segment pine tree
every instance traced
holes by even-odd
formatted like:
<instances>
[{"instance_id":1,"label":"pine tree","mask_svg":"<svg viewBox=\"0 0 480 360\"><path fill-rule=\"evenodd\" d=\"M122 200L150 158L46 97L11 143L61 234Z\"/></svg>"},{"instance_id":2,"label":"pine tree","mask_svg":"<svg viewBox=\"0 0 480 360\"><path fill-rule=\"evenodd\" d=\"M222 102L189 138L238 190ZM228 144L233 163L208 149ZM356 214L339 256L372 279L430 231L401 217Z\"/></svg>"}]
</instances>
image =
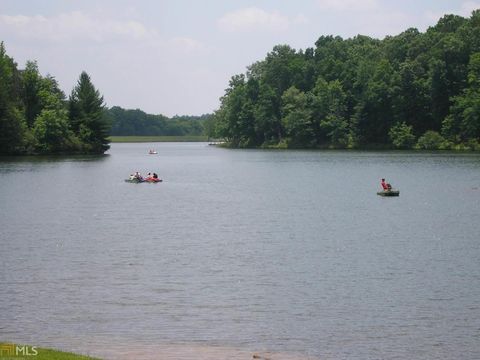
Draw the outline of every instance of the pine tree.
<instances>
[{"instance_id":1,"label":"pine tree","mask_svg":"<svg viewBox=\"0 0 480 360\"><path fill-rule=\"evenodd\" d=\"M78 81L69 98L69 118L71 126L74 132L85 146L85 151L93 153L102 153L109 149L108 133L110 125L105 114L105 107L103 98L92 83L89 76L86 72L82 72Z\"/></svg>"}]
</instances>

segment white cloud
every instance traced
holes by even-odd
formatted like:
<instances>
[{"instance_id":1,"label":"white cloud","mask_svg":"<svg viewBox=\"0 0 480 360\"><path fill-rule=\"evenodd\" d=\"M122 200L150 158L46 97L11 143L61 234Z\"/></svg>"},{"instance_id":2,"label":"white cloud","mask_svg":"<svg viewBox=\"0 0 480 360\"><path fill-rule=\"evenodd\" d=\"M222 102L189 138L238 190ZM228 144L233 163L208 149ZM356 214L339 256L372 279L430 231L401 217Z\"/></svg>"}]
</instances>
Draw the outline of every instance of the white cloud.
<instances>
[{"instance_id":1,"label":"white cloud","mask_svg":"<svg viewBox=\"0 0 480 360\"><path fill-rule=\"evenodd\" d=\"M206 49L205 48L204 44L194 39L187 37L175 37L169 40L169 42L172 48L184 53L190 53L200 51L204 49Z\"/></svg>"},{"instance_id":2,"label":"white cloud","mask_svg":"<svg viewBox=\"0 0 480 360\"><path fill-rule=\"evenodd\" d=\"M370 10L375 8L379 5L377 0L317 0L319 7L323 10L341 11L345 11Z\"/></svg>"},{"instance_id":3,"label":"white cloud","mask_svg":"<svg viewBox=\"0 0 480 360\"><path fill-rule=\"evenodd\" d=\"M302 14L299 14L293 18L292 22L295 24L309 24L310 21L309 20L306 16Z\"/></svg>"},{"instance_id":4,"label":"white cloud","mask_svg":"<svg viewBox=\"0 0 480 360\"><path fill-rule=\"evenodd\" d=\"M100 42L116 38L125 38L137 40L155 35L155 32L147 28L142 24L136 21L130 20L124 21L114 20L84 13L80 11L75 11L67 13L62 13L51 17L47 17L40 15L31 16L17 15L0 15L0 33L12 33L24 39L38 39L56 42L85 39Z\"/></svg>"},{"instance_id":5,"label":"white cloud","mask_svg":"<svg viewBox=\"0 0 480 360\"><path fill-rule=\"evenodd\" d=\"M249 7L225 14L218 20L218 24L221 29L227 31L245 31L249 32L252 31L265 30L275 32L287 31L292 23L304 23L307 21L305 16L299 15L294 18L290 18L281 14L277 11L269 12L256 7Z\"/></svg>"}]
</instances>

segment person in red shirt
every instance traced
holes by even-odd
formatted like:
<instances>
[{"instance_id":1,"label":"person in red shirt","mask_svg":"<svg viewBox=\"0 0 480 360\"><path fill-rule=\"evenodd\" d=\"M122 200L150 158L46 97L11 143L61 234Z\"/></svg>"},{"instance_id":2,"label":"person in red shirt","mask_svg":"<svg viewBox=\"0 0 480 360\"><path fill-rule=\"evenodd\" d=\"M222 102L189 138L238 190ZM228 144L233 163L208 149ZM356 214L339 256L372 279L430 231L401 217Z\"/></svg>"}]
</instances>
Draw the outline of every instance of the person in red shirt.
<instances>
[{"instance_id":1,"label":"person in red shirt","mask_svg":"<svg viewBox=\"0 0 480 360\"><path fill-rule=\"evenodd\" d=\"M391 185L385 182L385 179L382 178L381 181L381 185L384 191L388 191L392 189Z\"/></svg>"}]
</instances>

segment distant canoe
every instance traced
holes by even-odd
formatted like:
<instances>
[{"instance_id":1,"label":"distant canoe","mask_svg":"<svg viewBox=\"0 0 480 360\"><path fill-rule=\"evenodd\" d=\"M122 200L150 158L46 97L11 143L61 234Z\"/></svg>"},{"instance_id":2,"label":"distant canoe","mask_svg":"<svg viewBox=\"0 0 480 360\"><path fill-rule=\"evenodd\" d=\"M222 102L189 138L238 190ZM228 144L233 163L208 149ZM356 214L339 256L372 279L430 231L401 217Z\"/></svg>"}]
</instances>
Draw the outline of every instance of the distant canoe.
<instances>
[{"instance_id":1,"label":"distant canoe","mask_svg":"<svg viewBox=\"0 0 480 360\"><path fill-rule=\"evenodd\" d=\"M156 183L164 181L161 179L141 179L135 178L133 179L125 179L124 181L128 183L146 183L144 182L151 183Z\"/></svg>"},{"instance_id":2,"label":"distant canoe","mask_svg":"<svg viewBox=\"0 0 480 360\"><path fill-rule=\"evenodd\" d=\"M393 190L386 190L378 192L377 191L377 195L389 197L390 196L399 196L399 190L391 189Z\"/></svg>"},{"instance_id":3,"label":"distant canoe","mask_svg":"<svg viewBox=\"0 0 480 360\"><path fill-rule=\"evenodd\" d=\"M128 183L141 183L145 181L137 178L132 178L134 179L125 179L124 181Z\"/></svg>"}]
</instances>

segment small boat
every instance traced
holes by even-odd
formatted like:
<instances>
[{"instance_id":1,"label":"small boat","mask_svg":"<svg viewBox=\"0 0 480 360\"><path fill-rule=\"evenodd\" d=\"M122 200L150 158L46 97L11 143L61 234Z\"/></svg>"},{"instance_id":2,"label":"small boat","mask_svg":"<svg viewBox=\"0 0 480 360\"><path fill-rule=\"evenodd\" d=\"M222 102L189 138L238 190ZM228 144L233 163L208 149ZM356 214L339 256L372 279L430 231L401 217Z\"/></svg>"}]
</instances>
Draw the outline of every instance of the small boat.
<instances>
[{"instance_id":1,"label":"small boat","mask_svg":"<svg viewBox=\"0 0 480 360\"><path fill-rule=\"evenodd\" d=\"M161 179L152 179L154 178L142 179L135 178L133 179L125 179L124 181L128 183L145 183L143 182L152 183L156 183L164 181Z\"/></svg>"},{"instance_id":2,"label":"small boat","mask_svg":"<svg viewBox=\"0 0 480 360\"><path fill-rule=\"evenodd\" d=\"M377 191L377 195L389 197L390 196L399 196L400 191L395 189L390 189L392 190L385 190L378 192Z\"/></svg>"},{"instance_id":3,"label":"small boat","mask_svg":"<svg viewBox=\"0 0 480 360\"><path fill-rule=\"evenodd\" d=\"M145 182L145 180L137 178L132 178L134 179L125 179L124 181L128 183L140 183Z\"/></svg>"},{"instance_id":4,"label":"small boat","mask_svg":"<svg viewBox=\"0 0 480 360\"><path fill-rule=\"evenodd\" d=\"M148 154L158 154L157 151L153 150L149 150Z\"/></svg>"}]
</instances>

